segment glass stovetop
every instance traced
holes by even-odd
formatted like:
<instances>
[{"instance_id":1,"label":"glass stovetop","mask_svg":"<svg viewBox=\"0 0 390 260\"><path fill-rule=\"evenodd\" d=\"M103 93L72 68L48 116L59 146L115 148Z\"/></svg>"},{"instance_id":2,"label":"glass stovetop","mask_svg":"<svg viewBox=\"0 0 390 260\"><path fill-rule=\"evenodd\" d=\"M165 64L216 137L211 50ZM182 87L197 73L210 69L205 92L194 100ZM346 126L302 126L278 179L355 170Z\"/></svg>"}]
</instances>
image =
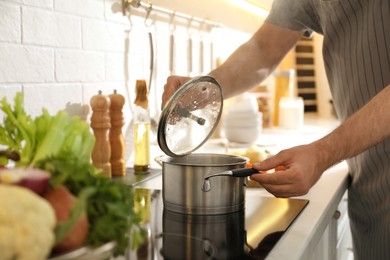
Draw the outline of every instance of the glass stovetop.
<instances>
[{"instance_id":1,"label":"glass stovetop","mask_svg":"<svg viewBox=\"0 0 390 260\"><path fill-rule=\"evenodd\" d=\"M246 192L246 206L244 210L234 213L218 215L187 215L164 210L161 190L155 190L135 188L135 207L141 212L144 228L148 230L148 236L141 247L129 253L128 258L133 259L264 259L307 204L309 200L297 199L280 199L262 196Z\"/></svg>"}]
</instances>

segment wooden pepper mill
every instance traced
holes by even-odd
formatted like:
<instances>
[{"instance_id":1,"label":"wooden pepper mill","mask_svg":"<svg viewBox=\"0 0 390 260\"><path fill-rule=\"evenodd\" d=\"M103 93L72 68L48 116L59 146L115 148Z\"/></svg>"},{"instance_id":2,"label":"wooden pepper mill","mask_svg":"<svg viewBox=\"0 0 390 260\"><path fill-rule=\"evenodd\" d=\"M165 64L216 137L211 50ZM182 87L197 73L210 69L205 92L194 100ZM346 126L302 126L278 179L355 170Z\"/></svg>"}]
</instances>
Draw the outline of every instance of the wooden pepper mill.
<instances>
[{"instance_id":1,"label":"wooden pepper mill","mask_svg":"<svg viewBox=\"0 0 390 260\"><path fill-rule=\"evenodd\" d=\"M125 102L125 98L114 90L113 94L109 95L110 103L110 108L109 113L111 121L111 127L109 135L110 144L111 148L111 159L110 159L112 175L119 176L124 176L126 173L126 167L124 157L125 149L124 138L122 133L122 129L124 125L124 117L122 111Z\"/></svg>"},{"instance_id":2,"label":"wooden pepper mill","mask_svg":"<svg viewBox=\"0 0 390 260\"><path fill-rule=\"evenodd\" d=\"M98 95L93 96L90 101L90 104L93 111L91 118L91 126L94 132L95 138L95 144L94 148L92 152L92 160L95 167L102 169L104 173L107 177L111 177L111 165L110 163L111 151L109 139L109 133L111 126L109 114L110 99L104 95L99 91Z\"/></svg>"}]
</instances>

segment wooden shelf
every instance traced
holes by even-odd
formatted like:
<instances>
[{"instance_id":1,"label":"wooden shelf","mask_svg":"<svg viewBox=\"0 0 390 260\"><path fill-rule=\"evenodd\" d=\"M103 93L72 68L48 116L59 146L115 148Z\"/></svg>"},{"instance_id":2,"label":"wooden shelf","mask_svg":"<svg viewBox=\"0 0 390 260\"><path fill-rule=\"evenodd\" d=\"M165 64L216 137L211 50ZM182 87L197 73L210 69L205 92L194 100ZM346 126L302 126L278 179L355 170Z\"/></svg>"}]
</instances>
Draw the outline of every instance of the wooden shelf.
<instances>
[{"instance_id":1,"label":"wooden shelf","mask_svg":"<svg viewBox=\"0 0 390 260\"><path fill-rule=\"evenodd\" d=\"M316 94L316 90L312 88L298 88L298 94Z\"/></svg>"},{"instance_id":2,"label":"wooden shelf","mask_svg":"<svg viewBox=\"0 0 390 260\"><path fill-rule=\"evenodd\" d=\"M297 64L296 66L296 70L314 70L315 68L316 67L312 64Z\"/></svg>"},{"instance_id":3,"label":"wooden shelf","mask_svg":"<svg viewBox=\"0 0 390 260\"><path fill-rule=\"evenodd\" d=\"M307 52L303 53L298 53L300 52L296 53L296 58L314 58L315 54L314 56L314 53L305 53Z\"/></svg>"},{"instance_id":4,"label":"wooden shelf","mask_svg":"<svg viewBox=\"0 0 390 260\"><path fill-rule=\"evenodd\" d=\"M309 76L305 77L299 76L301 77L297 77L299 83L300 82L314 82L315 80L315 76Z\"/></svg>"},{"instance_id":5,"label":"wooden shelf","mask_svg":"<svg viewBox=\"0 0 390 260\"><path fill-rule=\"evenodd\" d=\"M304 100L304 105L307 106L317 106L317 101L315 100L306 100L308 99Z\"/></svg>"},{"instance_id":6,"label":"wooden shelf","mask_svg":"<svg viewBox=\"0 0 390 260\"><path fill-rule=\"evenodd\" d=\"M315 62L314 45L312 39L302 38L298 43L295 48L295 63L297 74L297 81L298 89L297 87L298 96L301 96L304 100L305 112L316 112L317 110L316 80L315 75Z\"/></svg>"}]
</instances>

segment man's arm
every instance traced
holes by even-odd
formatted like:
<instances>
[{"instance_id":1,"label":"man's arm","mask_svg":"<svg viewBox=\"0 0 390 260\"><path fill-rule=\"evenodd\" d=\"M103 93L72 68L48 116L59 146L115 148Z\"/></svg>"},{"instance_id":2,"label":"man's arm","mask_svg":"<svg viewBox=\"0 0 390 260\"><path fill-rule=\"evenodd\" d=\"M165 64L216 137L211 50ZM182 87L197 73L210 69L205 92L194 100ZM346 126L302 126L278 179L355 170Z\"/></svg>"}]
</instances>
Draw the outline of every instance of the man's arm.
<instances>
[{"instance_id":1,"label":"man's arm","mask_svg":"<svg viewBox=\"0 0 390 260\"><path fill-rule=\"evenodd\" d=\"M378 143L390 137L390 85L388 85L369 102L328 135L308 145L303 145L284 150L272 157L260 163L255 163L253 167L261 171L269 170L282 165L286 170L277 172L270 174L256 174L251 176L252 179L260 183L271 193L277 197L288 197L304 195L315 184L326 169L339 162L357 155Z\"/></svg>"},{"instance_id":2,"label":"man's arm","mask_svg":"<svg viewBox=\"0 0 390 260\"><path fill-rule=\"evenodd\" d=\"M223 64L209 73L209 75L214 77L221 83L224 98L228 98L246 91L255 86L262 81L276 68L283 58L302 36L303 32L288 30L266 22L264 22L257 32L245 43L238 48ZM175 91L185 82L189 79L189 77L169 76L164 87L164 91L162 99L162 108Z\"/></svg>"},{"instance_id":3,"label":"man's arm","mask_svg":"<svg viewBox=\"0 0 390 260\"><path fill-rule=\"evenodd\" d=\"M269 76L289 51L297 42L302 37L303 32L290 30L265 22L253 36L247 42L242 45L220 66L209 73L219 81L223 89L224 98L228 98L246 91L255 86Z\"/></svg>"},{"instance_id":4,"label":"man's arm","mask_svg":"<svg viewBox=\"0 0 390 260\"><path fill-rule=\"evenodd\" d=\"M318 149L324 151L323 156L325 164L330 166L344 159L350 158L364 151L385 139L390 137L390 85L388 85L365 105L330 134L315 142L314 145L318 146Z\"/></svg>"}]
</instances>

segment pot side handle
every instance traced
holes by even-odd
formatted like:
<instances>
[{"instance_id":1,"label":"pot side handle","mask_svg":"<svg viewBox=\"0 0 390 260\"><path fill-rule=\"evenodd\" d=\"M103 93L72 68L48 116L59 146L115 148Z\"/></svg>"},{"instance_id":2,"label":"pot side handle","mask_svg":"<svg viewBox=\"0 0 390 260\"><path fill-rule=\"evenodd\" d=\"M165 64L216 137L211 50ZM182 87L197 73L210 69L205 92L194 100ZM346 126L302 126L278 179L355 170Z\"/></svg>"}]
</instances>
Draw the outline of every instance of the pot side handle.
<instances>
[{"instance_id":1,"label":"pot side handle","mask_svg":"<svg viewBox=\"0 0 390 260\"><path fill-rule=\"evenodd\" d=\"M237 177L247 177L252 175L253 174L259 173L259 171L253 168L238 168L240 169L236 169L232 170L232 176Z\"/></svg>"},{"instance_id":2,"label":"pot side handle","mask_svg":"<svg viewBox=\"0 0 390 260\"><path fill-rule=\"evenodd\" d=\"M162 168L163 164L163 163L161 159L163 156L158 156L154 158L154 161L160 165Z\"/></svg>"}]
</instances>

